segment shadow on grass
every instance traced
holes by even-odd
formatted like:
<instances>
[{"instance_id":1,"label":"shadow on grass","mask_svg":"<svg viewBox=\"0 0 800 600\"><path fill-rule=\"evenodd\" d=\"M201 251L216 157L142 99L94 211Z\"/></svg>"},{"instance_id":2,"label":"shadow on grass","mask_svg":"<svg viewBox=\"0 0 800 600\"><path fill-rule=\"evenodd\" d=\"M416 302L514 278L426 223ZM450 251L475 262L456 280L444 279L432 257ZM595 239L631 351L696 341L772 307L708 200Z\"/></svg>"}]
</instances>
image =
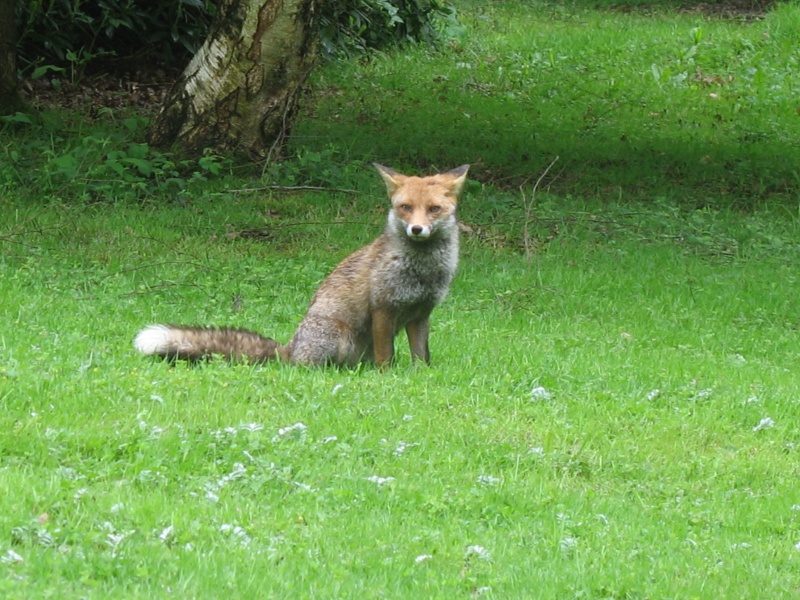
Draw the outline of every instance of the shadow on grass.
<instances>
[{"instance_id":1,"label":"shadow on grass","mask_svg":"<svg viewBox=\"0 0 800 600\"><path fill-rule=\"evenodd\" d=\"M600 123L568 121L560 122L544 117L526 103L486 98L473 102L468 99L460 106L444 101L427 102L397 101L405 106L386 111L372 109L329 118L311 117L298 127L295 143L306 146L337 144L350 154L426 171L468 162L473 163L472 177L483 182L515 189L523 184L533 184L556 157L560 159L542 185L562 194L650 197L669 196L700 205L719 203L745 206L768 199L794 197L799 181L798 145L771 135L732 126L723 134L719 123L708 122L672 129L664 126L650 132L639 123ZM670 115L668 110L649 118L680 121L681 117ZM383 99L386 104L393 103L390 96Z\"/></svg>"},{"instance_id":2,"label":"shadow on grass","mask_svg":"<svg viewBox=\"0 0 800 600\"><path fill-rule=\"evenodd\" d=\"M466 34L441 51L405 51L354 64L326 66L296 129L293 144L307 148L335 147L351 157L388 162L401 168L432 170L470 162L474 179L513 189L535 182L556 157L560 159L541 185L560 194L641 198L667 197L693 204L754 206L767 200L795 199L800 169L800 145L792 131L798 111L791 84L798 37L794 27L800 16L792 7L756 25L707 20L706 14L723 5L731 10L762 10L770 2L737 2L729 3L657 2L642 4L660 11L629 16L623 5L601 2L600 7L627 14L597 10L597 3L543 4L536 10L509 2L462 4ZM677 15L672 6L702 14Z\"/></svg>"}]
</instances>

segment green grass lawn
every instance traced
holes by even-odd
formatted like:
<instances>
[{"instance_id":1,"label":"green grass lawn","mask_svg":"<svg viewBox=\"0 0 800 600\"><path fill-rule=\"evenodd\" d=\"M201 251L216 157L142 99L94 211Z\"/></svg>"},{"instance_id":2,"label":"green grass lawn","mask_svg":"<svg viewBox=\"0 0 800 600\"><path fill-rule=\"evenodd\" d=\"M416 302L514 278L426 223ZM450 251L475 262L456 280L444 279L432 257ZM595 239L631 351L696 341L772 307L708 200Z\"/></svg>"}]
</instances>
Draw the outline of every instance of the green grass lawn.
<instances>
[{"instance_id":1,"label":"green grass lawn","mask_svg":"<svg viewBox=\"0 0 800 600\"><path fill-rule=\"evenodd\" d=\"M800 589L799 268L797 172L796 112L788 99L797 84L775 74L798 63L797 47L781 41L797 34L798 6L782 5L762 21L744 24L688 14L596 12L569 5L493 3L463 8L464 33L446 49L388 54L363 63L328 65L318 75L294 144L298 157L255 181L214 156L190 170L135 144L142 124L107 113L94 124L61 115L29 130L3 131L0 206L0 593L5 598L793 598ZM451 295L432 315L432 368L412 364L403 335L397 341L399 362L390 372L211 363L190 367L142 359L130 343L139 327L158 322L237 325L288 340L319 282L339 260L380 233L387 209L382 183L369 165L374 158L400 169L446 168L474 161L474 179L462 200L463 258ZM700 68L735 79L718 87L655 80L651 66L672 64L698 24L704 29L695 56L725 54ZM713 129L705 99L692 114L692 98L746 93L738 69L757 55L769 82L752 86L752 107L733 122ZM573 83L578 59L617 82L601 105L616 108L582 132L583 94ZM304 183L356 190L293 194L231 191L272 183ZM727 63L733 38L756 45L748 59ZM527 68L525 84L502 78L499 65ZM557 154L560 158L534 195L533 183ZM557 110L544 109L547 88L555 91ZM760 134L745 144L738 135L746 130ZM670 30L675 44L655 43Z\"/></svg>"}]
</instances>

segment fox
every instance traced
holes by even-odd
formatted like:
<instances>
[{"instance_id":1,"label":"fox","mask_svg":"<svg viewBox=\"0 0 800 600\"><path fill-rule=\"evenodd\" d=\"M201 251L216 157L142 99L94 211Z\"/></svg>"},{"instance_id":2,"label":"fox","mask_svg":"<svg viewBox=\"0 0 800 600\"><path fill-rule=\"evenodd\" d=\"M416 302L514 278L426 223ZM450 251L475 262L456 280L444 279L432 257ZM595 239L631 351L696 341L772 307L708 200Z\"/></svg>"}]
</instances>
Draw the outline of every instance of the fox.
<instances>
[{"instance_id":1,"label":"fox","mask_svg":"<svg viewBox=\"0 0 800 600\"><path fill-rule=\"evenodd\" d=\"M469 168L466 164L449 171L421 177L404 175L377 163L373 163L386 186L390 207L384 231L374 241L351 254L339 263L318 288L305 315L288 343L282 344L247 328L152 325L141 330L135 337L134 346L142 354L170 360L198 361L220 355L230 361L258 363L273 360L299 365L352 367L362 364L375 364L381 370L388 368L394 360L394 339L403 328L406 332L412 359L430 365L429 333L431 313L449 292L459 261L459 228L456 211Z\"/></svg>"}]
</instances>

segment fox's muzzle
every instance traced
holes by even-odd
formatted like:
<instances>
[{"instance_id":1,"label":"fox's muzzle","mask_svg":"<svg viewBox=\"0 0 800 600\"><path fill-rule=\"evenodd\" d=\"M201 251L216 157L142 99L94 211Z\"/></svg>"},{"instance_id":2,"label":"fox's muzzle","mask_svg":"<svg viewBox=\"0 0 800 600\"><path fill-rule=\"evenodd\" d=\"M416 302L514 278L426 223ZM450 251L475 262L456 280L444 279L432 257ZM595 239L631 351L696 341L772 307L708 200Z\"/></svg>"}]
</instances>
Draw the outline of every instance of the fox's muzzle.
<instances>
[{"instance_id":1,"label":"fox's muzzle","mask_svg":"<svg viewBox=\"0 0 800 600\"><path fill-rule=\"evenodd\" d=\"M431 231L431 227L417 224L411 224L406 226L406 232L407 236L413 240L418 241L426 240L430 237Z\"/></svg>"}]
</instances>

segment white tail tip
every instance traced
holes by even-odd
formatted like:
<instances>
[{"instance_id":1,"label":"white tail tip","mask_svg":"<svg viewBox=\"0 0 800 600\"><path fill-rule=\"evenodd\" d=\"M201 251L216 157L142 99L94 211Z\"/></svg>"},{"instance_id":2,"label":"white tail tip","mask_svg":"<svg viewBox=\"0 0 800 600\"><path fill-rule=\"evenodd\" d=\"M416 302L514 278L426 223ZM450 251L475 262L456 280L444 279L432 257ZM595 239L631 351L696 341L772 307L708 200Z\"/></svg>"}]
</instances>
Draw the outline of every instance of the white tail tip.
<instances>
[{"instance_id":1,"label":"white tail tip","mask_svg":"<svg viewBox=\"0 0 800 600\"><path fill-rule=\"evenodd\" d=\"M166 353L169 347L170 327L163 325L151 325L140 331L134 339L134 347L140 352L146 355L154 355Z\"/></svg>"}]
</instances>

